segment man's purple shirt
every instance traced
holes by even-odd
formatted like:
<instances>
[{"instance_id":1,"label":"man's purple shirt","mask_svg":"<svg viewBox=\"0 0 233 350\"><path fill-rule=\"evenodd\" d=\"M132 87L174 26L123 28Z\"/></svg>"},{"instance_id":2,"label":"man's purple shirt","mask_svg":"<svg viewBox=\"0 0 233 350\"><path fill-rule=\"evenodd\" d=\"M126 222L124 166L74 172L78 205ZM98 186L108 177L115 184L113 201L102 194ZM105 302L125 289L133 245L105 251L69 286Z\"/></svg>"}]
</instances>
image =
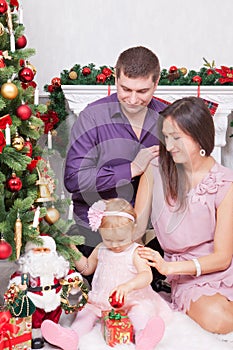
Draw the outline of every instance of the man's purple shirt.
<instances>
[{"instance_id":1,"label":"man's purple shirt","mask_svg":"<svg viewBox=\"0 0 233 350\"><path fill-rule=\"evenodd\" d=\"M123 197L133 204L134 203L139 177L131 178L131 172L130 163L134 160L140 149L158 144L159 142L156 136L156 127L158 116L158 112L165 108L165 104L153 98L149 104L142 131L139 140L137 137L130 124L122 111L116 93L96 101L88 105L79 115L72 129L70 146L67 154L64 178L64 183L68 191L72 193L72 197L74 204L75 219L79 224L84 225L88 222L87 215L88 208L96 201L102 198L106 199L118 197Z\"/></svg>"}]
</instances>

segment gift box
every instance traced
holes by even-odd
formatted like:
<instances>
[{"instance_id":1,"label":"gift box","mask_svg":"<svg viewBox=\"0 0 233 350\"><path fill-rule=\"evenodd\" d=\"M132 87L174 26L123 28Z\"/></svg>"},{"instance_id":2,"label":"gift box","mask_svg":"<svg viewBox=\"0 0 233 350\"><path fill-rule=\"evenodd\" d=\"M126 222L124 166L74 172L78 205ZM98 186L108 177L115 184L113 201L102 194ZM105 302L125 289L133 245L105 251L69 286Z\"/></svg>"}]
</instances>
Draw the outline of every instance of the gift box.
<instances>
[{"instance_id":1,"label":"gift box","mask_svg":"<svg viewBox=\"0 0 233 350\"><path fill-rule=\"evenodd\" d=\"M133 341L133 327L131 322L127 315L123 311L119 310L120 311L111 310L113 311L103 311L102 313L102 317L101 326L103 335L106 342L109 346L113 347L117 344L128 344Z\"/></svg>"},{"instance_id":2,"label":"gift box","mask_svg":"<svg viewBox=\"0 0 233 350\"><path fill-rule=\"evenodd\" d=\"M32 316L22 318L12 317L9 311L1 311L0 314L0 350L13 350L11 349L18 350L31 350L32 328Z\"/></svg>"}]
</instances>

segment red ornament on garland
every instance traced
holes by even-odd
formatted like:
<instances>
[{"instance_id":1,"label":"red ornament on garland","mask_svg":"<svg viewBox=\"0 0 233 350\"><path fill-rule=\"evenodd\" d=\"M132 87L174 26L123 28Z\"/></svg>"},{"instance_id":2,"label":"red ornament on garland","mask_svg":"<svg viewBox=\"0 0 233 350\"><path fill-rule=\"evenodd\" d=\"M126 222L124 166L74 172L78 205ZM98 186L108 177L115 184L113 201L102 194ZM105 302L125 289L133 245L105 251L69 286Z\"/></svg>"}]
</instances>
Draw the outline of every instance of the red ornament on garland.
<instances>
[{"instance_id":1,"label":"red ornament on garland","mask_svg":"<svg viewBox=\"0 0 233 350\"><path fill-rule=\"evenodd\" d=\"M6 259L10 257L12 253L12 249L11 245L7 242L6 242L4 238L1 238L0 241L0 260Z\"/></svg>"},{"instance_id":2,"label":"red ornament on garland","mask_svg":"<svg viewBox=\"0 0 233 350\"><path fill-rule=\"evenodd\" d=\"M114 308L121 308L124 304L124 299L123 297L122 302L116 300L116 291L114 291L110 296L108 300L109 300L110 305Z\"/></svg>"},{"instance_id":3,"label":"red ornament on garland","mask_svg":"<svg viewBox=\"0 0 233 350\"><path fill-rule=\"evenodd\" d=\"M192 80L194 82L199 84L200 85L202 81L202 78L198 75L197 75L193 77Z\"/></svg>"},{"instance_id":4,"label":"red ornament on garland","mask_svg":"<svg viewBox=\"0 0 233 350\"><path fill-rule=\"evenodd\" d=\"M51 80L51 84L55 87L60 87L61 85L61 79L57 77L56 77Z\"/></svg>"},{"instance_id":5,"label":"red ornament on garland","mask_svg":"<svg viewBox=\"0 0 233 350\"><path fill-rule=\"evenodd\" d=\"M7 11L8 7L8 5L6 1L4 0L0 0L0 13L1 15L5 13Z\"/></svg>"},{"instance_id":6,"label":"red ornament on garland","mask_svg":"<svg viewBox=\"0 0 233 350\"><path fill-rule=\"evenodd\" d=\"M26 120L30 118L32 114L32 110L31 109L28 105L24 104L23 104L18 107L17 106L16 113L17 117L21 119L22 120Z\"/></svg>"},{"instance_id":7,"label":"red ornament on garland","mask_svg":"<svg viewBox=\"0 0 233 350\"><path fill-rule=\"evenodd\" d=\"M96 78L96 82L99 83L104 83L105 82L107 77L106 78L106 74L105 76L102 72L101 74L98 74Z\"/></svg>"},{"instance_id":8,"label":"red ornament on garland","mask_svg":"<svg viewBox=\"0 0 233 350\"><path fill-rule=\"evenodd\" d=\"M32 81L34 77L34 73L33 72L30 68L26 67L25 67L21 69L18 74L19 76L19 78L22 82L27 83L31 82Z\"/></svg>"},{"instance_id":9,"label":"red ornament on garland","mask_svg":"<svg viewBox=\"0 0 233 350\"><path fill-rule=\"evenodd\" d=\"M15 175L17 174L13 173L12 174L11 178L8 179L6 183L7 189L11 192L16 192L20 191L20 190L22 187L22 182L20 178Z\"/></svg>"},{"instance_id":10,"label":"red ornament on garland","mask_svg":"<svg viewBox=\"0 0 233 350\"><path fill-rule=\"evenodd\" d=\"M23 35L17 39L15 45L16 49L20 49L24 48L27 44L27 40L25 36Z\"/></svg>"},{"instance_id":11,"label":"red ornament on garland","mask_svg":"<svg viewBox=\"0 0 233 350\"><path fill-rule=\"evenodd\" d=\"M112 70L109 68L106 67L102 69L102 73L107 77L110 77L112 74Z\"/></svg>"},{"instance_id":12,"label":"red ornament on garland","mask_svg":"<svg viewBox=\"0 0 233 350\"><path fill-rule=\"evenodd\" d=\"M169 73L173 73L177 72L178 68L175 66L171 66L169 69Z\"/></svg>"},{"instance_id":13,"label":"red ornament on garland","mask_svg":"<svg viewBox=\"0 0 233 350\"><path fill-rule=\"evenodd\" d=\"M85 76L89 75L91 73L91 69L88 67L84 67L82 70L82 74Z\"/></svg>"}]
</instances>

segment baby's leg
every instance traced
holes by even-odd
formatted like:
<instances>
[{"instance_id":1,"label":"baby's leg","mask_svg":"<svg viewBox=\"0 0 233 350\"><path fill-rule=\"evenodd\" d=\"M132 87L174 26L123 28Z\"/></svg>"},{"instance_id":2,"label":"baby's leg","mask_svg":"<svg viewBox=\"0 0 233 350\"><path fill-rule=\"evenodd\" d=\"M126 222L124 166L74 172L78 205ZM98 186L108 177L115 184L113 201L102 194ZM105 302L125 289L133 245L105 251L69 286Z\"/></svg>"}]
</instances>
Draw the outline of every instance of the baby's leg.
<instances>
[{"instance_id":1,"label":"baby's leg","mask_svg":"<svg viewBox=\"0 0 233 350\"><path fill-rule=\"evenodd\" d=\"M92 330L98 318L95 313L93 313L90 309L86 308L85 308L78 312L78 313L70 328L78 334L79 338L88 333Z\"/></svg>"},{"instance_id":2,"label":"baby's leg","mask_svg":"<svg viewBox=\"0 0 233 350\"><path fill-rule=\"evenodd\" d=\"M155 346L159 343L163 336L165 328L165 324L161 317L152 314L142 305L139 305L132 307L128 314L129 318L130 318L134 328L135 334L135 338L136 350L153 350Z\"/></svg>"},{"instance_id":3,"label":"baby's leg","mask_svg":"<svg viewBox=\"0 0 233 350\"><path fill-rule=\"evenodd\" d=\"M41 329L43 337L50 343L64 350L77 350L79 342L80 337L91 331L98 317L91 311L86 308L80 311L79 311L75 319L70 328L66 328L59 325L49 320L45 320L41 325Z\"/></svg>"}]
</instances>

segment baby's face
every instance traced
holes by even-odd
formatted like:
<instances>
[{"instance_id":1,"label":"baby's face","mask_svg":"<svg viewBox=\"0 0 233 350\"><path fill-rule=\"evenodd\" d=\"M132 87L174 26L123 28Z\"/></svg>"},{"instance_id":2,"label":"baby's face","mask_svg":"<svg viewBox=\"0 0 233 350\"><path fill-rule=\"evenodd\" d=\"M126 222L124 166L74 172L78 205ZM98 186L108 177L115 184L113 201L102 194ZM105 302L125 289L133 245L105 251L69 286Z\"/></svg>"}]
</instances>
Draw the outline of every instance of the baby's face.
<instances>
[{"instance_id":1,"label":"baby's face","mask_svg":"<svg viewBox=\"0 0 233 350\"><path fill-rule=\"evenodd\" d=\"M123 227L105 229L107 228L104 228L100 229L101 236L104 244L107 248L115 252L121 252L125 250L126 248L132 244L132 233L133 235L132 225L127 225Z\"/></svg>"}]
</instances>

